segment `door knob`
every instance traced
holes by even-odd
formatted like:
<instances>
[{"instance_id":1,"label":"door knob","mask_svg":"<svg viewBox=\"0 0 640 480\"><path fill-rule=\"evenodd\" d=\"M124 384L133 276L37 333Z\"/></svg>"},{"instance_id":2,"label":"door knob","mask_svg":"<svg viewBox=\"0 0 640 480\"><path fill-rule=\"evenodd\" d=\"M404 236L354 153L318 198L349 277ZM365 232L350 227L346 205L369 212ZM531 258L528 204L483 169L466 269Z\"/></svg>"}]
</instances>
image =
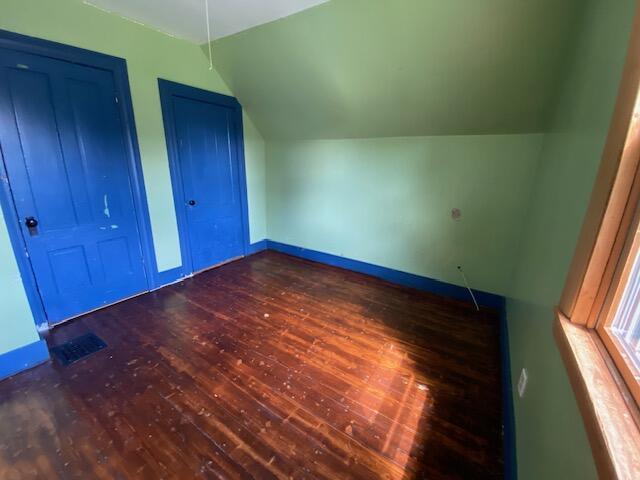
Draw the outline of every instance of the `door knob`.
<instances>
[{"instance_id":1,"label":"door knob","mask_svg":"<svg viewBox=\"0 0 640 480\"><path fill-rule=\"evenodd\" d=\"M25 224L29 229L37 227L38 223L38 221L33 217L26 217L25 220Z\"/></svg>"},{"instance_id":2,"label":"door knob","mask_svg":"<svg viewBox=\"0 0 640 480\"><path fill-rule=\"evenodd\" d=\"M189 200L188 203L191 207L192 206L196 205L196 201L194 200Z\"/></svg>"}]
</instances>

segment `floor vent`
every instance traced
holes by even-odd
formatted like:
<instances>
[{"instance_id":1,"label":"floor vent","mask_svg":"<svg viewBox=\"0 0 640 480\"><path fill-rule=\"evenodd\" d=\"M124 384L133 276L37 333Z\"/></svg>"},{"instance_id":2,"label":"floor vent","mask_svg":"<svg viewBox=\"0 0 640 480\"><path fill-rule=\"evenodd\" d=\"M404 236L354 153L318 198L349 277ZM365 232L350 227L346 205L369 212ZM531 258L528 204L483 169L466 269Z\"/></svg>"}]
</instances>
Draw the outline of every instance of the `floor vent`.
<instances>
[{"instance_id":1,"label":"floor vent","mask_svg":"<svg viewBox=\"0 0 640 480\"><path fill-rule=\"evenodd\" d=\"M69 365L91 354L103 349L107 346L105 342L93 333L88 333L68 341L60 345L52 347L50 351L63 366Z\"/></svg>"}]
</instances>

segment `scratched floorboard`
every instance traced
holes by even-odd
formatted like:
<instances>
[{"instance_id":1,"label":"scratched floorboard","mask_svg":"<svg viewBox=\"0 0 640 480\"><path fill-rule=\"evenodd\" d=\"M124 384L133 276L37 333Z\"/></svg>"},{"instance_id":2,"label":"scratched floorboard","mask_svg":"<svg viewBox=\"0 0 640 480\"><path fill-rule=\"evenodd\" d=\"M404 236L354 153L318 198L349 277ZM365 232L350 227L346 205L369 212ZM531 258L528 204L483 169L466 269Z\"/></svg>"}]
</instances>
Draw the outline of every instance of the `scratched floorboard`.
<instances>
[{"instance_id":1,"label":"scratched floorboard","mask_svg":"<svg viewBox=\"0 0 640 480\"><path fill-rule=\"evenodd\" d=\"M497 313L488 310L477 313L469 305L386 283L377 279L271 252L263 252L166 288L85 316L53 330L47 341L52 346L91 330L107 341L109 347L65 369L51 362L0 383L0 478L6 480L32 478L53 479L270 478L293 479L477 479L502 477L501 416Z\"/></svg>"}]
</instances>

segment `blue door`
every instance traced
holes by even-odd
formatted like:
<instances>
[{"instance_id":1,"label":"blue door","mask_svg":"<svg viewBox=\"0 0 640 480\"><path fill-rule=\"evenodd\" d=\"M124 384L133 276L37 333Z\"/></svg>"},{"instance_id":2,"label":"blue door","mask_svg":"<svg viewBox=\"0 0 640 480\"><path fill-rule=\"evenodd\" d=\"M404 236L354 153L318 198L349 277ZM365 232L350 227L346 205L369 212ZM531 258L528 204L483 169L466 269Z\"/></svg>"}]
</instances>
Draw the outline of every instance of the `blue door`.
<instances>
[{"instance_id":1,"label":"blue door","mask_svg":"<svg viewBox=\"0 0 640 480\"><path fill-rule=\"evenodd\" d=\"M244 173L240 142L241 138L239 117L242 113L235 99L183 86L172 84L175 88L172 93L162 94L166 128L170 131L170 137L175 139L174 152L174 182L179 182L178 188L174 188L179 217L183 219L182 226L185 231L182 246L188 256L186 263L193 273L244 255L244 227L243 223ZM167 118L167 108L171 112Z\"/></svg>"},{"instance_id":2,"label":"blue door","mask_svg":"<svg viewBox=\"0 0 640 480\"><path fill-rule=\"evenodd\" d=\"M0 49L0 144L16 211L38 288L49 323L55 323L147 290L147 284L132 192L128 158L112 72L35 55Z\"/></svg>"}]
</instances>

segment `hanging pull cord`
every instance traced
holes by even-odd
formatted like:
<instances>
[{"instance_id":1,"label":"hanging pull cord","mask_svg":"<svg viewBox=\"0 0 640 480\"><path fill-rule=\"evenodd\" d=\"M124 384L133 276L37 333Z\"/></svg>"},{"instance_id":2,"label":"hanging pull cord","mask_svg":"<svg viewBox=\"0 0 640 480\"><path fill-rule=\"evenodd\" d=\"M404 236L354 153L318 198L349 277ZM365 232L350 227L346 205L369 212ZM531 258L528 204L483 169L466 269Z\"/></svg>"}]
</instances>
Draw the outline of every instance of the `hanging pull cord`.
<instances>
[{"instance_id":1,"label":"hanging pull cord","mask_svg":"<svg viewBox=\"0 0 640 480\"><path fill-rule=\"evenodd\" d=\"M463 279L465 286L470 294L474 304L477 311L480 311L480 309L473 292L468 283L467 278L461 266L456 267L459 271Z\"/></svg>"},{"instance_id":2,"label":"hanging pull cord","mask_svg":"<svg viewBox=\"0 0 640 480\"><path fill-rule=\"evenodd\" d=\"M211 32L209 14L209 0L204 0L205 4L205 11L207 31L207 39L209 59L209 71L213 70L212 54L211 37Z\"/></svg>"}]
</instances>

